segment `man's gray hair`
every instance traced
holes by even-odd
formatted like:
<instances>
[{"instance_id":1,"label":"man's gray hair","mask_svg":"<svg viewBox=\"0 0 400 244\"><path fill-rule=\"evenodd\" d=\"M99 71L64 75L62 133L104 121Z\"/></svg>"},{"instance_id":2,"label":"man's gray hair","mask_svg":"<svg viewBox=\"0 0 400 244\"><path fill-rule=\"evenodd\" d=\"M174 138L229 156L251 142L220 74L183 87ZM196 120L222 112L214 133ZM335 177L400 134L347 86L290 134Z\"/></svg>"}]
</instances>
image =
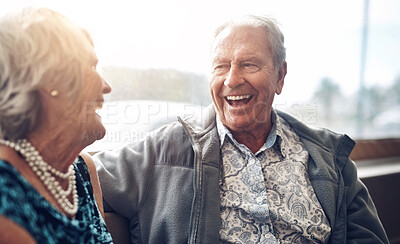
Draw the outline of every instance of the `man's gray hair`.
<instances>
[{"instance_id":1,"label":"man's gray hair","mask_svg":"<svg viewBox=\"0 0 400 244\"><path fill-rule=\"evenodd\" d=\"M61 14L46 8L27 8L17 13L5 16L0 21L0 138L14 140L24 138L36 128L39 123L42 107L40 91L47 89L56 89L60 91L72 101L76 100L85 76L85 70L94 54L91 38L85 30L74 24Z\"/></svg>"},{"instance_id":2,"label":"man's gray hair","mask_svg":"<svg viewBox=\"0 0 400 244\"><path fill-rule=\"evenodd\" d=\"M224 30L228 28L238 27L243 26L251 27L252 28L261 27L265 29L269 43L271 51L274 57L274 64L275 68L280 68L282 64L286 58L286 50L284 46L284 36L281 31L276 20L270 17L251 15L247 15L239 19L228 21L217 28L214 34L214 38L213 43L216 37Z\"/></svg>"}]
</instances>

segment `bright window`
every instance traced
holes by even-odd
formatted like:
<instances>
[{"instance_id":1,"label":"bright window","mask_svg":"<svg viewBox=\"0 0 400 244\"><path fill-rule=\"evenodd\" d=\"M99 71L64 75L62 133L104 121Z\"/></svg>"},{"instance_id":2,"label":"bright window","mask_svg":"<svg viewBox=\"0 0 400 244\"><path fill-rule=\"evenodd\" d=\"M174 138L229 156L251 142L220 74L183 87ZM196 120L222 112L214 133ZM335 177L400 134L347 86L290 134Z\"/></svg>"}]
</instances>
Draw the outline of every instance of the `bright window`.
<instances>
[{"instance_id":1,"label":"bright window","mask_svg":"<svg viewBox=\"0 0 400 244\"><path fill-rule=\"evenodd\" d=\"M0 8L0 14L28 5L43 5L59 11L87 28L93 37L104 75L114 88L113 93L107 97L108 101L101 112L108 132L105 138L91 146L90 150L110 148L122 143L138 139L160 119L174 120L177 114L188 115L211 103L208 89L209 55L210 37L215 26L230 18L247 14L265 14L274 16L280 23L285 36L287 52L288 72L283 92L275 101L275 108L285 110L310 125L327 127L337 132L346 133L355 138L400 137L400 2L395 0L361 0L347 1L343 0L321 1L316 0L296 1L256 1L214 0L192 1L177 0L133 1L77 1L41 1L15 0ZM364 23L368 24L364 41L366 53L362 52ZM368 21L364 22L364 9L368 1ZM360 83L364 88L360 94Z\"/></svg>"}]
</instances>

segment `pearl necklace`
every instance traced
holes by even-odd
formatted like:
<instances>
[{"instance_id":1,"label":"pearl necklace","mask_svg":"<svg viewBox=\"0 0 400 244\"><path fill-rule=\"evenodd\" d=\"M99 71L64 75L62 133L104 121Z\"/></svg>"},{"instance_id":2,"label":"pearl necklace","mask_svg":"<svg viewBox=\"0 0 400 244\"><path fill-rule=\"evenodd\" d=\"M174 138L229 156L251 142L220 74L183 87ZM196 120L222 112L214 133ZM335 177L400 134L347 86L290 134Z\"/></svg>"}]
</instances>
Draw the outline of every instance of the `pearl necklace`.
<instances>
[{"instance_id":1,"label":"pearl necklace","mask_svg":"<svg viewBox=\"0 0 400 244\"><path fill-rule=\"evenodd\" d=\"M78 194L76 188L76 180L75 173L73 165L70 165L67 172L65 173L57 170L43 160L39 153L31 143L25 139L19 140L15 142L0 139L0 143L12 148L24 156L25 160L26 160L33 171L44 184L53 196L57 201L61 208L69 215L73 216L77 213L78 207ZM56 177L63 179L68 179L69 183L67 189L65 190L61 187L59 182ZM72 192L72 204L69 200L68 197Z\"/></svg>"}]
</instances>

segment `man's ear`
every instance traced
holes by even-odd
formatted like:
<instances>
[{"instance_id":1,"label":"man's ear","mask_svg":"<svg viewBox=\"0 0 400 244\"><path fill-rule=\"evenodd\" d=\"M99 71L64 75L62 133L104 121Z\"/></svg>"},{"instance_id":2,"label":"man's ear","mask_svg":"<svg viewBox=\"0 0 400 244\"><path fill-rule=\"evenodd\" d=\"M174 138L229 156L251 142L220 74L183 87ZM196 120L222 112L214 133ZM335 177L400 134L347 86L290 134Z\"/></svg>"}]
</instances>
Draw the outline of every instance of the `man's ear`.
<instances>
[{"instance_id":1,"label":"man's ear","mask_svg":"<svg viewBox=\"0 0 400 244\"><path fill-rule=\"evenodd\" d=\"M287 63L288 62L284 61L278 71L278 77L277 84L275 92L278 96L281 93L283 88L284 82L285 77L287 73Z\"/></svg>"}]
</instances>

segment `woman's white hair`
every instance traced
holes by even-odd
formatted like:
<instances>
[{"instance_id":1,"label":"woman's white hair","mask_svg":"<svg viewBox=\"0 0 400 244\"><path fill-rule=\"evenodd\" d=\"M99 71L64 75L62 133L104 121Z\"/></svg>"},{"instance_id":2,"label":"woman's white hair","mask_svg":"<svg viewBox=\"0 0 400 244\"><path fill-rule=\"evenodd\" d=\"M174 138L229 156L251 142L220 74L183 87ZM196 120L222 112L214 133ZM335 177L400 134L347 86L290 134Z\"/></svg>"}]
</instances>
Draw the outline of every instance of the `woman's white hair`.
<instances>
[{"instance_id":1,"label":"woman's white hair","mask_svg":"<svg viewBox=\"0 0 400 244\"><path fill-rule=\"evenodd\" d=\"M239 19L229 21L223 24L217 28L214 34L213 39L213 43L216 37L224 30L228 28L231 28L244 26L254 28L261 27L265 29L269 43L271 51L274 57L274 65L276 69L280 68L282 64L286 58L286 50L284 46L284 36L281 31L276 20L270 17L262 16L251 15L247 15Z\"/></svg>"},{"instance_id":2,"label":"woman's white hair","mask_svg":"<svg viewBox=\"0 0 400 244\"><path fill-rule=\"evenodd\" d=\"M0 138L5 138L9 140L14 140L24 138L36 128L39 123L42 107L40 91L56 89L73 101L79 92L84 80L85 70L89 64L89 60L95 56L92 41L87 31L73 23L62 15L52 10L44 8L27 8L17 13L3 17L0 21Z\"/></svg>"}]
</instances>

